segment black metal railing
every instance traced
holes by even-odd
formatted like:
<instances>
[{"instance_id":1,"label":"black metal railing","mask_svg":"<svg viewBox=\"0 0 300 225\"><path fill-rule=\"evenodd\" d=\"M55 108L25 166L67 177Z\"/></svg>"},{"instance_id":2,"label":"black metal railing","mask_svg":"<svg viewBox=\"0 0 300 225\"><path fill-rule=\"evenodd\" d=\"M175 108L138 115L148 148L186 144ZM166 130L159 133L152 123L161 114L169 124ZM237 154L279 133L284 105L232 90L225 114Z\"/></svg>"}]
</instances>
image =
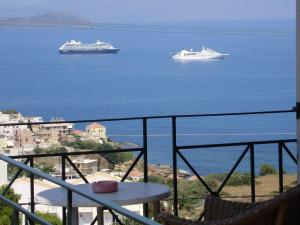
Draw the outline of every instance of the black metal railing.
<instances>
[{"instance_id":1,"label":"black metal railing","mask_svg":"<svg viewBox=\"0 0 300 225\"><path fill-rule=\"evenodd\" d=\"M21 126L25 125L31 130L34 125L48 124L67 123L99 122L110 121L138 120L142 121L143 142L142 147L136 148L117 149L111 150L92 151L72 152L53 153L43 154L35 154L25 155L11 156L12 159L23 159L26 166L29 162L30 167L34 167L34 159L40 158L51 157L60 157L61 165L61 176L63 181L67 180L66 179L66 163L68 163L77 173L80 177L85 183L89 183L85 177L72 161L69 156L91 155L108 154L115 154L127 152L134 152L138 153L132 164L121 179L121 182L125 181L130 173L138 162L143 157L144 178L143 179L144 182L148 182L148 171L147 130L147 118L141 117L135 118L106 119L101 120L67 121L44 122L30 123L32 122L24 123L4 124L0 124L0 126ZM36 212L35 211L35 205L34 198L35 194L34 181L34 175L30 173L30 208L32 213ZM2 194L5 195L14 182L20 175L22 173L22 169L19 169L9 182ZM67 224L67 209L63 207L62 215L63 219L63 224ZM146 202L143 206L144 217L148 217L148 205ZM112 210L108 209L111 214L115 220L121 224L122 223L117 216ZM91 224L93 225L97 220L97 218L94 218Z\"/></svg>"},{"instance_id":2,"label":"black metal railing","mask_svg":"<svg viewBox=\"0 0 300 225\"><path fill-rule=\"evenodd\" d=\"M21 213L30 221L38 222L39 224L44 225L51 225L48 222L37 216L33 213L27 210L15 202L10 200L10 199L1 194L0 195L0 201L4 202L6 205L10 206L13 210L13 212L11 224L14 225L19 225L20 223L19 217L19 213Z\"/></svg>"},{"instance_id":3,"label":"black metal railing","mask_svg":"<svg viewBox=\"0 0 300 225\"><path fill-rule=\"evenodd\" d=\"M33 176L41 178L46 180L57 185L66 189L67 191L67 225L72 225L72 202L73 202L72 198L73 192L88 199L106 208L113 213L114 211L129 218L142 224L149 225L157 225L158 223L145 217L143 217L124 208L117 204L107 200L108 199L100 199L94 194L88 194L83 191L79 189L75 186L68 183L57 178L50 176L49 175L23 163L18 162L11 158L0 154L0 160L1 160L20 169L20 170L25 171ZM14 209L14 220L11 222L15 225L19 225L18 216L19 212L25 214L27 220L29 220L30 224L35 224L35 221L44 225L48 225L49 223L38 217L34 214L34 211L30 212L26 210L16 203L12 202L8 198L4 197L4 194L1 194L0 200L4 201L7 204ZM31 210L35 208L31 208Z\"/></svg>"},{"instance_id":4,"label":"black metal railing","mask_svg":"<svg viewBox=\"0 0 300 225\"><path fill-rule=\"evenodd\" d=\"M199 145L195 145L175 146L173 149L173 187L174 191L173 202L174 214L178 216L178 201L177 178L177 155L182 160L195 175L203 186L206 188L207 192L215 196L219 196L224 187L241 162L244 158L247 153L251 154L250 155L250 173L251 185L250 183L251 191L251 201L255 202L256 198L255 185L256 187L255 178L255 146L259 145L276 144L278 147L278 163L279 193L283 192L284 185L283 184L283 150L285 151L295 164L297 164L297 160L296 158L286 144L289 143L295 143L297 139L283 139L281 140L255 141L251 142L243 142L227 143L219 144ZM245 147L241 154L235 162L233 166L227 174L216 191L211 188L198 172L181 152L183 150L198 150L212 148L223 148L226 147Z\"/></svg>"},{"instance_id":5,"label":"black metal railing","mask_svg":"<svg viewBox=\"0 0 300 225\"><path fill-rule=\"evenodd\" d=\"M63 181L67 180L66 179L66 165L68 164L76 171L79 176L85 183L90 183L79 169L72 161L69 156L91 155L108 154L115 153L113 154L128 152L137 152L138 154L132 164L121 179L121 182L125 181L132 170L137 163L141 158L144 154L144 160L147 153L144 148L131 148L129 149L104 150L98 151L91 151L69 152L55 153L43 154L21 155L15 156L11 156L12 159L20 159L25 160L23 164L28 165L29 162L30 167L34 167L34 160L37 159L51 157L59 157L61 164L61 176ZM35 212L35 203L34 199L35 193L34 182L34 178L33 174L30 174L30 202L31 212ZM9 189L13 184L15 180L19 177L22 172L20 168L12 178L4 190L2 194L6 194ZM63 207L63 213L62 211L63 219L63 224L66 224L67 218L66 209L67 208ZM143 177L146 183L148 176L148 169ZM145 204L145 216L148 216L148 208ZM116 215L111 211L110 211L115 219L118 220ZM92 225L94 224L97 218L94 218Z\"/></svg>"},{"instance_id":6,"label":"black metal railing","mask_svg":"<svg viewBox=\"0 0 300 225\"><path fill-rule=\"evenodd\" d=\"M215 196L219 196L224 187L243 159L245 155L249 152L250 156L250 165L251 187L251 201L255 203L255 150L254 146L259 145L274 144L278 145L279 179L279 192L283 192L283 148L291 159L292 159L295 164L297 164L297 160L290 150L287 146L286 143L296 142L296 139L291 139L259 141L246 142L224 143L217 144L195 145L177 145L177 118L192 117L216 117L256 115L272 114L293 113L297 110L294 108L290 110L267 111L253 112L227 113L204 114L194 115L187 115L175 116L171 117L172 121L172 155L173 177L173 205L174 215L178 216L178 195L177 168L178 170L177 156L181 157L180 158L185 164L194 174L198 179L202 185L206 188L207 192ZM181 150L189 150L215 148L234 147L236 146L244 146L245 148L221 184L219 188L215 191L210 187L182 153ZM201 219L203 215L201 215L200 218Z\"/></svg>"},{"instance_id":7,"label":"black metal railing","mask_svg":"<svg viewBox=\"0 0 300 225\"><path fill-rule=\"evenodd\" d=\"M273 114L278 114L295 113L295 108L288 110L265 111L253 112L249 112L201 114L175 115L136 117L106 119L84 120L59 121L49 122L40 122L14 123L0 124L0 126L12 126L25 125L31 128L35 125L66 123L83 123L100 122L141 121L142 127L142 146L137 148L131 148L111 150L95 151L72 152L43 154L39 154L12 156L11 159L25 159L24 164L28 164L32 167L34 167L34 160L38 158L47 157L60 157L62 164L61 163L62 180L66 180L66 163L68 163L79 175L87 184L88 181L79 169L74 164L70 158L70 156L77 156L85 154L102 154L126 152L136 152L137 156L122 179L124 182L139 160L143 158L144 164L144 182L148 182L148 121L156 119L170 119L171 123L172 131L171 135L172 139L172 154L173 176L173 202L174 214L178 216L178 190L177 183L178 156L185 164L197 177L208 192L214 195L219 195L223 189L227 182L247 153L251 154L250 155L251 196L252 201L255 201L255 146L259 145L274 144L278 145L279 179L279 191L283 192L283 152L286 152L296 164L297 162L296 158L287 146L286 143L296 142L296 139L283 139L260 141L213 144L201 145L178 145L177 140L177 120L180 118L194 118L238 116L264 115ZM238 158L220 186L216 191L213 191L197 171L182 153L182 151L196 149L228 147L237 147L242 145L244 149L242 153ZM30 175L31 199L30 203L31 207L31 211L33 214L35 210L34 203L34 175ZM22 172L22 168L19 169L7 187L6 192L13 183ZM148 216L148 207L146 203L144 206L144 212L145 216ZM67 221L66 208L63 211L63 221ZM95 224L95 218L93 222Z\"/></svg>"}]
</instances>

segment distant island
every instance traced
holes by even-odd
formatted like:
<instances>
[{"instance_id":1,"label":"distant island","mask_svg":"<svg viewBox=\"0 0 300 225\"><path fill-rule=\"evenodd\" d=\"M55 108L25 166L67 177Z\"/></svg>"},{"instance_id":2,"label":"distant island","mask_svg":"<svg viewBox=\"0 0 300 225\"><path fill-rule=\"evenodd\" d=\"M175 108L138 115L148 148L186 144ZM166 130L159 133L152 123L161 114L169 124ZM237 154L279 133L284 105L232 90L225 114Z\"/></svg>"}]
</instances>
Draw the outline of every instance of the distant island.
<instances>
[{"instance_id":1,"label":"distant island","mask_svg":"<svg viewBox=\"0 0 300 225\"><path fill-rule=\"evenodd\" d=\"M32 25L44 27L53 27L51 26L60 27L69 27L86 28L90 28L94 25L91 21L68 12L48 12L50 13L41 14L33 16L27 17L18 17L2 18L0 21L0 25L5 25L26 26L32 26Z\"/></svg>"}]
</instances>

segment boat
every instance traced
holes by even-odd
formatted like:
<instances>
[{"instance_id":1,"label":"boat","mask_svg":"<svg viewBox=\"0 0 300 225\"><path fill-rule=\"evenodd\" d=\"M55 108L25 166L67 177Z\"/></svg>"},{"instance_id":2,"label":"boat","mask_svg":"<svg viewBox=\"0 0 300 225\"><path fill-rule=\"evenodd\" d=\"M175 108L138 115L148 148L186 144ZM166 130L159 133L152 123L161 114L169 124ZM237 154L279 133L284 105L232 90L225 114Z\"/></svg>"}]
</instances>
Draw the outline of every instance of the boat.
<instances>
[{"instance_id":1,"label":"boat","mask_svg":"<svg viewBox=\"0 0 300 225\"><path fill-rule=\"evenodd\" d=\"M59 53L64 54L72 54L91 53L116 53L121 49L115 48L109 43L103 42L98 40L94 43L90 44L84 44L79 41L73 40L69 41L68 41L62 45L59 49Z\"/></svg>"},{"instance_id":2,"label":"boat","mask_svg":"<svg viewBox=\"0 0 300 225\"><path fill-rule=\"evenodd\" d=\"M173 54L173 59L178 60L199 60L218 59L223 59L224 57L230 55L228 54L224 54L205 47L203 46L201 51L198 52L191 49L190 51L184 49L174 55Z\"/></svg>"}]
</instances>

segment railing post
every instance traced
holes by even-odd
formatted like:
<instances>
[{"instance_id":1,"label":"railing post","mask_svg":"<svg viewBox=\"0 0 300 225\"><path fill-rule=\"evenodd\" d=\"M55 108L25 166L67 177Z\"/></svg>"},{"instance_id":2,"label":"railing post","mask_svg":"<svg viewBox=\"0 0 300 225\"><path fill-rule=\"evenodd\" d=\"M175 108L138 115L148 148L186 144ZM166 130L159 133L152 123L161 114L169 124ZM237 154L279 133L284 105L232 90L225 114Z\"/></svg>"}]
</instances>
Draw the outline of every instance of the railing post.
<instances>
[{"instance_id":1,"label":"railing post","mask_svg":"<svg viewBox=\"0 0 300 225\"><path fill-rule=\"evenodd\" d=\"M297 146L297 159L298 175L297 173L298 181L298 185L300 182L300 26L300 2L297 0L296 3L296 126Z\"/></svg>"},{"instance_id":2,"label":"railing post","mask_svg":"<svg viewBox=\"0 0 300 225\"><path fill-rule=\"evenodd\" d=\"M25 218L25 225L28 225L29 224L29 220L26 216Z\"/></svg>"},{"instance_id":3,"label":"railing post","mask_svg":"<svg viewBox=\"0 0 300 225\"><path fill-rule=\"evenodd\" d=\"M172 141L173 149L172 153L173 159L173 193L173 201L174 215L177 216L178 216L178 198L177 181L177 148L176 131L176 117L174 116L172 116Z\"/></svg>"},{"instance_id":4,"label":"railing post","mask_svg":"<svg viewBox=\"0 0 300 225\"><path fill-rule=\"evenodd\" d=\"M31 172L30 177L30 204L31 212L34 213L35 211L34 192L35 194L34 187L34 176ZM30 162L30 167L34 167L33 157L30 157L30 159L29 164ZM30 224L33 225L36 223L32 220L30 220Z\"/></svg>"},{"instance_id":5,"label":"railing post","mask_svg":"<svg viewBox=\"0 0 300 225\"><path fill-rule=\"evenodd\" d=\"M33 131L32 125L30 120L28 120L28 125L27 127L32 133Z\"/></svg>"},{"instance_id":6,"label":"railing post","mask_svg":"<svg viewBox=\"0 0 300 225\"><path fill-rule=\"evenodd\" d=\"M282 193L283 191L283 160L282 156L283 158L282 151L283 153L282 149L283 150L282 146L283 146L281 142L279 142L278 145L278 163L279 169L278 167L279 175L279 192Z\"/></svg>"},{"instance_id":7,"label":"railing post","mask_svg":"<svg viewBox=\"0 0 300 225\"><path fill-rule=\"evenodd\" d=\"M13 212L12 224L15 225L19 225L19 214L18 210L15 209Z\"/></svg>"},{"instance_id":8,"label":"railing post","mask_svg":"<svg viewBox=\"0 0 300 225\"><path fill-rule=\"evenodd\" d=\"M254 149L254 145L252 144L248 145L250 146L250 168L251 184L251 201L254 202L255 202L255 194L256 196L255 191L255 166Z\"/></svg>"},{"instance_id":9,"label":"railing post","mask_svg":"<svg viewBox=\"0 0 300 225\"><path fill-rule=\"evenodd\" d=\"M64 181L66 180L65 167L66 162L66 158L64 154L61 157L61 164L62 180ZM63 207L62 210L62 219L63 225L66 225L66 219L67 221L66 214L66 207Z\"/></svg>"},{"instance_id":10,"label":"railing post","mask_svg":"<svg viewBox=\"0 0 300 225\"><path fill-rule=\"evenodd\" d=\"M72 210L73 212L72 207L72 191L68 190L67 195L67 225L72 225Z\"/></svg>"},{"instance_id":11,"label":"railing post","mask_svg":"<svg viewBox=\"0 0 300 225\"><path fill-rule=\"evenodd\" d=\"M144 170L144 182L148 183L148 148L147 131L147 118L143 118L143 152ZM149 213L148 203L144 203L146 204L143 204L143 212L145 217L148 217Z\"/></svg>"}]
</instances>

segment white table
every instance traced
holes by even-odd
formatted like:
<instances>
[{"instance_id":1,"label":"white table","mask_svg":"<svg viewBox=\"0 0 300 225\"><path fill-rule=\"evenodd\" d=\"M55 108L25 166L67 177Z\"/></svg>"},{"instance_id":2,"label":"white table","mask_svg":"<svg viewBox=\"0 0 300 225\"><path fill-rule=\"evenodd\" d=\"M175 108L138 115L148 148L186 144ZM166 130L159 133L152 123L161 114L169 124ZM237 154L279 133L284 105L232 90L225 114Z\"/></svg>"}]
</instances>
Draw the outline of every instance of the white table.
<instances>
[{"instance_id":1,"label":"white table","mask_svg":"<svg viewBox=\"0 0 300 225\"><path fill-rule=\"evenodd\" d=\"M128 205L145 203L152 202L154 207L154 216L160 211L159 204L159 200L166 198L170 195L170 190L167 186L159 184L154 183L132 182L120 182L118 185L118 191L113 193L98 193L99 199L106 199L121 205ZM35 196L35 201L36 203L54 206L67 207L67 189L60 187L43 191L39 193ZM78 207L97 207L98 217L98 224L103 224L103 208L96 203L88 199L77 194L73 193L72 200L72 225L78 225ZM80 184L75 187L82 189L80 190L87 194L94 193L92 190L91 184Z\"/></svg>"}]
</instances>

